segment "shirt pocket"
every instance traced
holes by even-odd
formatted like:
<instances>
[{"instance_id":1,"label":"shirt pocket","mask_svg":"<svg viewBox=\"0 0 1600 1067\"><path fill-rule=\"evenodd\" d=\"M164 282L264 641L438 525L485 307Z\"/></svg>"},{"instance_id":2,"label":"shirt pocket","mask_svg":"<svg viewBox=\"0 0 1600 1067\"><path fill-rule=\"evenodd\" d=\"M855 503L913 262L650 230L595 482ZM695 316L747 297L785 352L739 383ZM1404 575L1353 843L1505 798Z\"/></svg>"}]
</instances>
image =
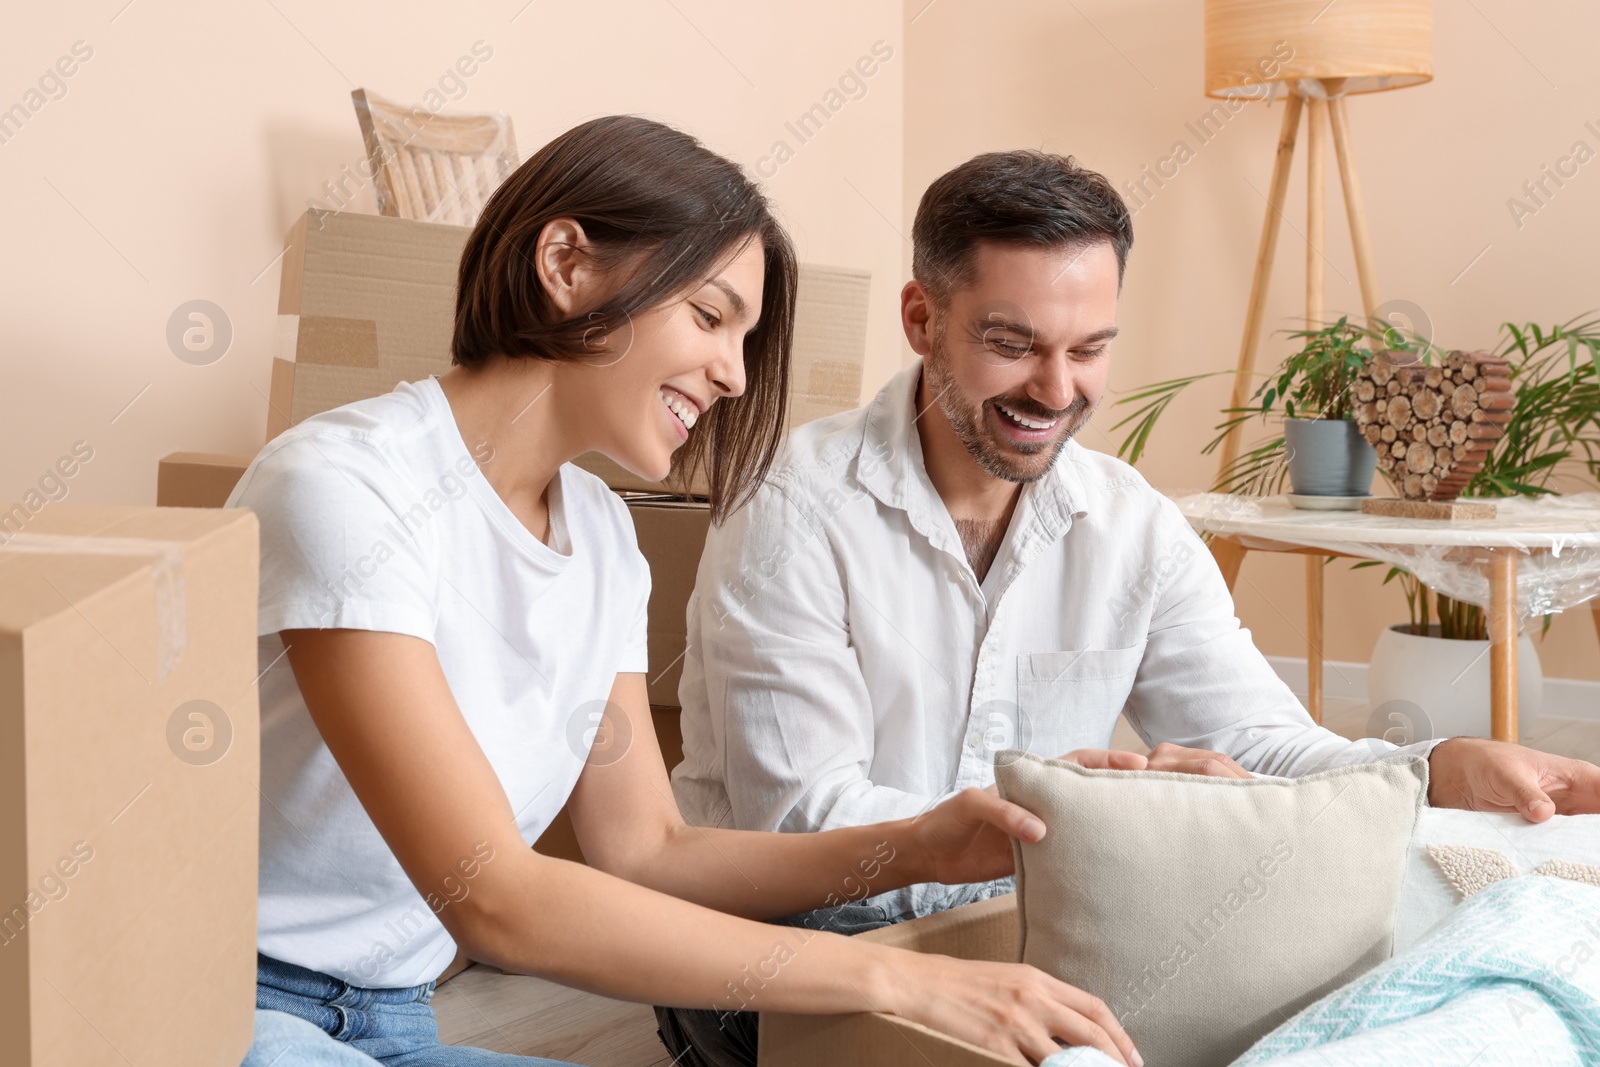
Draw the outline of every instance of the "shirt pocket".
<instances>
[{"instance_id":1,"label":"shirt pocket","mask_svg":"<svg viewBox=\"0 0 1600 1067\"><path fill-rule=\"evenodd\" d=\"M1056 758L1079 748L1106 748L1118 718L1127 702L1145 651L1145 641L1122 649L1095 649L1035 653L1017 657L1018 735L1023 747L1047 758Z\"/></svg>"}]
</instances>

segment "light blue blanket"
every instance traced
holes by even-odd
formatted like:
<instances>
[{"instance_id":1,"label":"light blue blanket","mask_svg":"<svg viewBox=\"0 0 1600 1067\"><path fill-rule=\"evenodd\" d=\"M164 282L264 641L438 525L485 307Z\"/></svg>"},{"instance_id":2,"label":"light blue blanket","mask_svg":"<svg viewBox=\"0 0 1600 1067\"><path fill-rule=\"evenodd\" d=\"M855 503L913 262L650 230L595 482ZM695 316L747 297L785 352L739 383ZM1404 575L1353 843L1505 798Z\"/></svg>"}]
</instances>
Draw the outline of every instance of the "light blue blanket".
<instances>
[{"instance_id":1,"label":"light blue blanket","mask_svg":"<svg viewBox=\"0 0 1600 1067\"><path fill-rule=\"evenodd\" d=\"M1511 1064L1555 1067L1592 1067L1600 1063L1600 888L1547 876L1522 876L1491 885L1458 907L1444 924L1415 947L1311 1005L1259 1041L1230 1067L1387 1067L1394 1064L1427 1064L1431 1067L1461 1067ZM1049 1057L1041 1067L1108 1067L1115 1062L1093 1049L1073 1048Z\"/></svg>"}]
</instances>

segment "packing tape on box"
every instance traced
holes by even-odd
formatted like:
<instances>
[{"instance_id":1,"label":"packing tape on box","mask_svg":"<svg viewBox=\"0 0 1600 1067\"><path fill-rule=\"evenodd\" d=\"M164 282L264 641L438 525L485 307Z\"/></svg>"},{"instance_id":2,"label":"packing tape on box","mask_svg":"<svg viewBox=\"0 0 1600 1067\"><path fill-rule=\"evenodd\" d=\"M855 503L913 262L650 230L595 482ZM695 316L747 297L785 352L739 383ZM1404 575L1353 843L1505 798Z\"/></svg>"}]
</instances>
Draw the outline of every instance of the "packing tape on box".
<instances>
[{"instance_id":1,"label":"packing tape on box","mask_svg":"<svg viewBox=\"0 0 1600 1067\"><path fill-rule=\"evenodd\" d=\"M186 644L185 596L183 578L183 551L188 542L145 539L53 534L37 534L18 532L0 544L0 551L54 555L75 554L151 558L157 626L158 680L165 684L181 658Z\"/></svg>"},{"instance_id":2,"label":"packing tape on box","mask_svg":"<svg viewBox=\"0 0 1600 1067\"><path fill-rule=\"evenodd\" d=\"M289 362L376 369L380 364L376 320L345 317L286 314L279 313L277 327L277 357Z\"/></svg>"}]
</instances>

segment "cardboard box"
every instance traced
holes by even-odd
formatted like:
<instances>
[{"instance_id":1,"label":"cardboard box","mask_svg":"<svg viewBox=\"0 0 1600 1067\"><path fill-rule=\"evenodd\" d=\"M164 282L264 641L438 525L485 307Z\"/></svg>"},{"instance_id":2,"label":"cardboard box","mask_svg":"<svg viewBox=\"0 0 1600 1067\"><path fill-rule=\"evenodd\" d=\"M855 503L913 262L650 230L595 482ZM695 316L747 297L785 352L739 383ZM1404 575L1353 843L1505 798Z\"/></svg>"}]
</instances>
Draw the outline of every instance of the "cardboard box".
<instances>
[{"instance_id":1,"label":"cardboard box","mask_svg":"<svg viewBox=\"0 0 1600 1067\"><path fill-rule=\"evenodd\" d=\"M791 381L785 429L860 406L871 274L867 271L803 264L799 273L794 341L791 357ZM612 489L660 493L666 486L644 480L595 452L578 458L577 464L601 477ZM687 488L690 495L705 498L710 489L701 475Z\"/></svg>"},{"instance_id":2,"label":"cardboard box","mask_svg":"<svg viewBox=\"0 0 1600 1067\"><path fill-rule=\"evenodd\" d=\"M162 458L159 463L156 504L161 507L218 508L223 506L253 457L228 454L177 452Z\"/></svg>"},{"instance_id":3,"label":"cardboard box","mask_svg":"<svg viewBox=\"0 0 1600 1067\"><path fill-rule=\"evenodd\" d=\"M389 217L310 208L287 234L279 296L277 345L271 375L268 440L310 415L391 391L398 382L419 380L449 369L459 260L470 230L465 227L428 223Z\"/></svg>"},{"instance_id":4,"label":"cardboard box","mask_svg":"<svg viewBox=\"0 0 1600 1067\"><path fill-rule=\"evenodd\" d=\"M259 734L256 682L257 521L249 512L53 505L33 515L24 529L0 542L0 1063L13 1067L207 1067L240 1063L252 1039L255 995Z\"/></svg>"},{"instance_id":5,"label":"cardboard box","mask_svg":"<svg viewBox=\"0 0 1600 1067\"><path fill-rule=\"evenodd\" d=\"M679 706L678 686L686 647L686 612L710 523L709 504L654 496L630 498L628 504L635 526L639 547L650 566L652 586L648 609L649 693L651 704L675 708Z\"/></svg>"},{"instance_id":6,"label":"cardboard box","mask_svg":"<svg viewBox=\"0 0 1600 1067\"><path fill-rule=\"evenodd\" d=\"M993 1067L1011 1062L982 1049L901 1018L878 1012L831 1016L806 1016L761 1012L758 1061L761 1067L909 1067ZM968 959L1013 962L1019 960L1019 921L1014 893L862 934L858 938L901 948Z\"/></svg>"},{"instance_id":7,"label":"cardboard box","mask_svg":"<svg viewBox=\"0 0 1600 1067\"><path fill-rule=\"evenodd\" d=\"M277 346L272 366L268 426L268 440L312 414L390 391L398 382L418 380L449 369L459 262L469 228L310 208L287 234L279 296ZM789 425L859 406L864 358L870 271L801 264L792 362ZM601 456L590 455L579 462L618 489L660 491L662 486L636 478ZM693 489L705 496L704 484Z\"/></svg>"}]
</instances>

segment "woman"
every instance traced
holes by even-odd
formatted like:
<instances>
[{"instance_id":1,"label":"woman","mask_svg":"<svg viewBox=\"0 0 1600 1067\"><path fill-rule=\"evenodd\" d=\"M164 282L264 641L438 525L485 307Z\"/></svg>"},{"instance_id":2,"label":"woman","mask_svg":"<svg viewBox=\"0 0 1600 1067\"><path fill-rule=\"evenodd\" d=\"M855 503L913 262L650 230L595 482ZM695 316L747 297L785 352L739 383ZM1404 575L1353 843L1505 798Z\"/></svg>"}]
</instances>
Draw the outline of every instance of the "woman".
<instances>
[{"instance_id":1,"label":"woman","mask_svg":"<svg viewBox=\"0 0 1600 1067\"><path fill-rule=\"evenodd\" d=\"M1009 835L1038 840L1040 822L991 794L971 789L915 820L803 836L687 828L674 804L647 708L644 635L649 576L621 499L568 461L595 450L647 479L705 469L717 520L744 499L766 471L781 432L795 294L794 251L760 193L739 170L686 135L645 119L609 116L577 127L540 150L493 194L462 255L450 372L307 420L267 446L229 501L260 515L263 685L263 794L258 1006L306 1019L351 1051L397 1066L548 1062L440 1045L428 998L458 945L476 960L625 999L661 1004L826 1013L888 1010L1028 1063L1066 1043L1094 1045L1124 1063L1137 1053L1100 1001L1025 966L957 961L750 921L792 915L840 897L846 877L872 868L875 891L925 881L969 882L1010 872ZM529 849L565 802L589 866L544 857Z\"/></svg>"}]
</instances>

